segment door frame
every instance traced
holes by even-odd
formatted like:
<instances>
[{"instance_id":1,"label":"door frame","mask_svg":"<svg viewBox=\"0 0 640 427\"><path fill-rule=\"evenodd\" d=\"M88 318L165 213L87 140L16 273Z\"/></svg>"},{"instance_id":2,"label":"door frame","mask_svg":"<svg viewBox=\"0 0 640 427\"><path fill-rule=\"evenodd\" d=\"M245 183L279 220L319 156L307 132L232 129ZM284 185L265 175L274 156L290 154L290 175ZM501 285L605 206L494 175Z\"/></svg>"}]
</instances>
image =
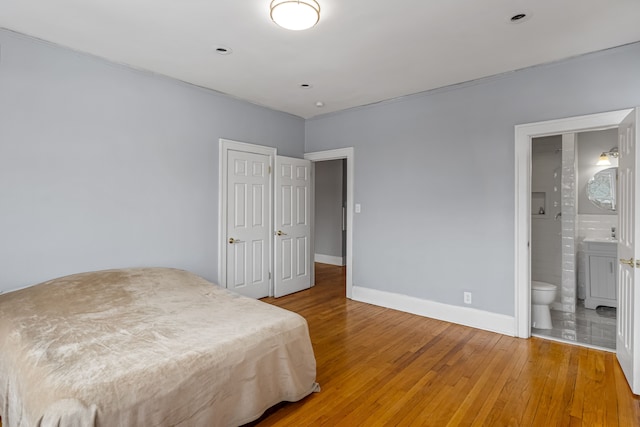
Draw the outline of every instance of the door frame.
<instances>
[{"instance_id":1,"label":"door frame","mask_svg":"<svg viewBox=\"0 0 640 427\"><path fill-rule=\"evenodd\" d=\"M354 202L354 147L345 148L315 152L305 153L304 158L310 160L315 169L315 162L333 160L346 159L347 167L347 181L346 222L347 226L346 235L346 297L352 299L353 279L353 224ZM312 218L311 225L312 229L311 234L311 252L314 252L315 234L315 171L312 175L311 197L312 205L311 210ZM311 280L312 285L315 284L315 276L313 267L311 271L312 275Z\"/></svg>"},{"instance_id":2,"label":"door frame","mask_svg":"<svg viewBox=\"0 0 640 427\"><path fill-rule=\"evenodd\" d=\"M625 109L601 113L524 124L515 126L515 218L514 277L515 288L514 292L515 302L514 306L515 336L528 339L531 335L530 318L531 314L530 287L530 275L531 263L529 247L531 228L530 203L531 195L531 138L561 134L603 129L616 127L633 109Z\"/></svg>"},{"instance_id":3,"label":"door frame","mask_svg":"<svg viewBox=\"0 0 640 427\"><path fill-rule=\"evenodd\" d=\"M265 198L267 204L269 236L268 246L269 250L269 296L273 296L273 276L272 272L273 260L273 180L274 161L277 153L276 148L219 138L219 187L218 216L219 220L218 225L219 246L218 259L218 283L222 286L226 288L227 270L227 218L227 174L228 173L227 154L231 150L265 155L269 157L269 185L268 194Z\"/></svg>"}]
</instances>

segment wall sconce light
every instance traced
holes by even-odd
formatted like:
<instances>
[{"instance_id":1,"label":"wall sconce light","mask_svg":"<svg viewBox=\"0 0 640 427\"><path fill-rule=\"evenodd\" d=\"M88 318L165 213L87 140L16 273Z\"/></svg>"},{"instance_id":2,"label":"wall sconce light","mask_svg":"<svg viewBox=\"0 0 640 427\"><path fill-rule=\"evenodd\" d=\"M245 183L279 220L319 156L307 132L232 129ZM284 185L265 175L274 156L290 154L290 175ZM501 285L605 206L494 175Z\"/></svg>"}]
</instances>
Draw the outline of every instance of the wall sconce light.
<instances>
[{"instance_id":1,"label":"wall sconce light","mask_svg":"<svg viewBox=\"0 0 640 427\"><path fill-rule=\"evenodd\" d=\"M616 160L619 156L619 152L617 147L613 147L607 152L602 152L597 163L595 164L598 166L610 166L611 164L610 158L616 158Z\"/></svg>"},{"instance_id":2,"label":"wall sconce light","mask_svg":"<svg viewBox=\"0 0 640 427\"><path fill-rule=\"evenodd\" d=\"M316 0L272 0L270 7L270 15L272 20L278 25L286 29L293 30L305 30L314 26L319 21L320 13L320 6Z\"/></svg>"}]
</instances>

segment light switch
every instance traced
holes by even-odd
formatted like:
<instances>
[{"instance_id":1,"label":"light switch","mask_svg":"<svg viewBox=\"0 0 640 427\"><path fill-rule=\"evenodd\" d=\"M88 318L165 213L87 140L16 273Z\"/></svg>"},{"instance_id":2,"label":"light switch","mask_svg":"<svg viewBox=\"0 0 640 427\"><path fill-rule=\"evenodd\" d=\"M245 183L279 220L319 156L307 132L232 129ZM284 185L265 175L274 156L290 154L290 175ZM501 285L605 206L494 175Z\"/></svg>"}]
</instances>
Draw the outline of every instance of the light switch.
<instances>
[{"instance_id":1,"label":"light switch","mask_svg":"<svg viewBox=\"0 0 640 427\"><path fill-rule=\"evenodd\" d=\"M355 206L355 213L361 213L361 205L358 203L356 203Z\"/></svg>"}]
</instances>

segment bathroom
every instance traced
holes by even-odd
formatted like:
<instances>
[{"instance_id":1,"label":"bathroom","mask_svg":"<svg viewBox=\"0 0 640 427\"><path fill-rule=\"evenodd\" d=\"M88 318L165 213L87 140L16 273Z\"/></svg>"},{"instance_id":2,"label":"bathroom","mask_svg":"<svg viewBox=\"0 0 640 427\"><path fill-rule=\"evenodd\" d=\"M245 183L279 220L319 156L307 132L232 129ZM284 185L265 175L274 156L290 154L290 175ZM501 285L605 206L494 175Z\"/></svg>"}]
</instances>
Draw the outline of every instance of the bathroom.
<instances>
[{"instance_id":1,"label":"bathroom","mask_svg":"<svg viewBox=\"0 0 640 427\"><path fill-rule=\"evenodd\" d=\"M532 335L602 349L615 350L616 332L616 288L617 254L616 235L618 219L615 203L617 167L617 128L535 138L532 142L531 209L531 239Z\"/></svg>"}]
</instances>

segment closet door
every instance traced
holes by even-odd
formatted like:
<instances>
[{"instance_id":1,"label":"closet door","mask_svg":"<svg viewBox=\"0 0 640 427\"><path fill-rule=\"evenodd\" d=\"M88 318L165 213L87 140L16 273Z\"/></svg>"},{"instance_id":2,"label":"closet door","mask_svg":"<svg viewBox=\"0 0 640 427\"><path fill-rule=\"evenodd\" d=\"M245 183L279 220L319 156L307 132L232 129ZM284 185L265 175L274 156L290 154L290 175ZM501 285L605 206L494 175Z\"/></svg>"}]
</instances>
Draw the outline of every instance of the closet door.
<instances>
[{"instance_id":1,"label":"closet door","mask_svg":"<svg viewBox=\"0 0 640 427\"><path fill-rule=\"evenodd\" d=\"M227 196L226 207L227 211L226 232L227 239L226 262L226 287L236 292L255 298L261 298L269 295L270 230L269 225L270 217L269 156L255 153L230 150L227 153Z\"/></svg>"}]
</instances>

